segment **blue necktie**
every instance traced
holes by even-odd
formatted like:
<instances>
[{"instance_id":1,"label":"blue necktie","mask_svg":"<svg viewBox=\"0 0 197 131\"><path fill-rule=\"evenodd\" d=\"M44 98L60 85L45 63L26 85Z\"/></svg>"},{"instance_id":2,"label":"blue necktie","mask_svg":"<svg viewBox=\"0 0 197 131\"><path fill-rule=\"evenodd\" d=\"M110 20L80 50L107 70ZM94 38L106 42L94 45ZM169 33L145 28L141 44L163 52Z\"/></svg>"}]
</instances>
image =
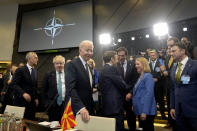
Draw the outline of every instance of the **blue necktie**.
<instances>
[{"instance_id":1,"label":"blue necktie","mask_svg":"<svg viewBox=\"0 0 197 131\"><path fill-rule=\"evenodd\" d=\"M60 106L62 103L62 85L61 76L61 72L59 72L58 75L58 93L57 104Z\"/></svg>"},{"instance_id":2,"label":"blue necktie","mask_svg":"<svg viewBox=\"0 0 197 131\"><path fill-rule=\"evenodd\" d=\"M36 73L35 75L35 69L34 68L30 68L32 69L31 73L31 77L33 82L36 81L36 77L35 79L36 75L35 77Z\"/></svg>"},{"instance_id":3,"label":"blue necktie","mask_svg":"<svg viewBox=\"0 0 197 131\"><path fill-rule=\"evenodd\" d=\"M154 62L152 60L152 69L154 72Z\"/></svg>"}]
</instances>

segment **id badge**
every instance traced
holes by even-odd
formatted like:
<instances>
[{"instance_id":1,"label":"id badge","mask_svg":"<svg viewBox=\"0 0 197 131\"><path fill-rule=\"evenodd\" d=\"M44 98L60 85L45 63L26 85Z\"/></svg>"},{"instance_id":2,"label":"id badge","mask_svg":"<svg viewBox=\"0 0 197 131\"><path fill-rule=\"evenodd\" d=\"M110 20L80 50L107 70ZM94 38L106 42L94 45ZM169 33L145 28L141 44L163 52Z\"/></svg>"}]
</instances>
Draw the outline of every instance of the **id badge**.
<instances>
[{"instance_id":1,"label":"id badge","mask_svg":"<svg viewBox=\"0 0 197 131\"><path fill-rule=\"evenodd\" d=\"M160 72L160 68L158 67L155 68L156 72Z\"/></svg>"},{"instance_id":2,"label":"id badge","mask_svg":"<svg viewBox=\"0 0 197 131\"><path fill-rule=\"evenodd\" d=\"M190 80L190 76L188 75L182 75L181 78L182 83L185 84L189 84Z\"/></svg>"}]
</instances>

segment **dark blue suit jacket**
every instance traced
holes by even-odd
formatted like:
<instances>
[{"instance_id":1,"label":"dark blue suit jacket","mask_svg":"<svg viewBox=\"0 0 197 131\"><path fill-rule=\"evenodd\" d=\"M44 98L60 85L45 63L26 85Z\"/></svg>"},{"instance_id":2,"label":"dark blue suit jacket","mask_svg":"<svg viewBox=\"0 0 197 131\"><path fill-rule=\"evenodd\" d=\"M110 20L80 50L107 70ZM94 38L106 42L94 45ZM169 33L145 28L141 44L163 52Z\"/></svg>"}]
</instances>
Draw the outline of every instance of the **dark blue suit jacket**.
<instances>
[{"instance_id":1,"label":"dark blue suit jacket","mask_svg":"<svg viewBox=\"0 0 197 131\"><path fill-rule=\"evenodd\" d=\"M149 73L144 73L141 80L138 80L135 86L133 93L133 98L132 96L134 111L136 115L141 115L143 113L147 115L156 115L156 104L154 94L154 83L153 76Z\"/></svg>"},{"instance_id":2,"label":"dark blue suit jacket","mask_svg":"<svg viewBox=\"0 0 197 131\"><path fill-rule=\"evenodd\" d=\"M91 88L89 77L88 74L83 65L80 59L81 58L78 58L73 60L66 66L66 70L65 79L66 79L65 83L67 88L70 92L69 94L71 95L71 106L75 114L81 109L84 107L89 111L89 114L93 114L94 105L92 95L93 91L92 88L94 87L94 83ZM91 69L90 66L89 69Z\"/></svg>"},{"instance_id":3,"label":"dark blue suit jacket","mask_svg":"<svg viewBox=\"0 0 197 131\"><path fill-rule=\"evenodd\" d=\"M177 64L173 66L172 70L171 71L171 79L173 84L173 88L171 90L171 96L170 107L173 109L175 109L177 115L181 113L185 116L188 117L197 117L197 79L197 61L189 58L182 72L181 77L182 79L184 75L185 76L189 76L190 77L190 81L189 82L184 84L182 80L179 85L176 81L176 74ZM180 107L181 104L181 109Z\"/></svg>"},{"instance_id":4,"label":"dark blue suit jacket","mask_svg":"<svg viewBox=\"0 0 197 131\"><path fill-rule=\"evenodd\" d=\"M101 71L99 75L99 83L102 95L103 114L104 115L114 115L122 113L123 109L123 104L127 88L127 86L126 84L119 73L116 67L106 64L102 70Z\"/></svg>"}]
</instances>

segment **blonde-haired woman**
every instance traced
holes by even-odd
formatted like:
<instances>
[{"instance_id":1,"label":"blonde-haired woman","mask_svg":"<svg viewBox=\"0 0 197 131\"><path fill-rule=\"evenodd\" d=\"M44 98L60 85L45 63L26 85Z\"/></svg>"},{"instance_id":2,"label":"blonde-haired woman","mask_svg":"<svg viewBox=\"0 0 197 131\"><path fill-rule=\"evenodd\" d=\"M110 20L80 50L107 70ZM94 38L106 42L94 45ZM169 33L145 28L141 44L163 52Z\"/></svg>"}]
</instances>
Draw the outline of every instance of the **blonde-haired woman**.
<instances>
[{"instance_id":1,"label":"blonde-haired woman","mask_svg":"<svg viewBox=\"0 0 197 131\"><path fill-rule=\"evenodd\" d=\"M152 76L151 73L148 61L143 57L140 57L136 59L136 67L137 71L139 74L140 75L138 80L135 85L133 92L133 99L132 97L134 111L137 116L138 114L139 122L139 126L144 129L142 130L145 131L154 131L154 127L153 122L154 124L154 118L156 114L156 104L154 94L154 81Z\"/></svg>"},{"instance_id":2,"label":"blonde-haired woman","mask_svg":"<svg viewBox=\"0 0 197 131\"><path fill-rule=\"evenodd\" d=\"M93 98L95 105L96 112L95 113L97 116L99 113L99 108L100 110L99 103L99 98L98 83L98 75L97 71L95 67L95 63L93 59L88 59L90 60L86 62L90 65L90 66L92 70L93 79L95 87L94 85L93 90Z\"/></svg>"}]
</instances>

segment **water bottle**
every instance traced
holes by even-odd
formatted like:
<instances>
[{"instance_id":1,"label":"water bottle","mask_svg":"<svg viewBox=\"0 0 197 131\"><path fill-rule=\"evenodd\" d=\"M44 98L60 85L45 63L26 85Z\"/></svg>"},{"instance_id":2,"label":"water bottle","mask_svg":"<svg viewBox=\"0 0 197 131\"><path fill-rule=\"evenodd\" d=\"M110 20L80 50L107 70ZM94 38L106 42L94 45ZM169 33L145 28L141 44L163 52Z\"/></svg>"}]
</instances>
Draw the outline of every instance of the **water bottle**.
<instances>
[{"instance_id":1,"label":"water bottle","mask_svg":"<svg viewBox=\"0 0 197 131\"><path fill-rule=\"evenodd\" d=\"M15 131L23 131L22 118L17 118L16 121Z\"/></svg>"},{"instance_id":2,"label":"water bottle","mask_svg":"<svg viewBox=\"0 0 197 131\"><path fill-rule=\"evenodd\" d=\"M0 118L0 131L4 130L3 129L3 125L2 121L3 115L1 115Z\"/></svg>"},{"instance_id":3,"label":"water bottle","mask_svg":"<svg viewBox=\"0 0 197 131\"><path fill-rule=\"evenodd\" d=\"M7 131L8 127L8 120L9 116L7 111L5 112L4 113L2 117L2 131Z\"/></svg>"}]
</instances>

